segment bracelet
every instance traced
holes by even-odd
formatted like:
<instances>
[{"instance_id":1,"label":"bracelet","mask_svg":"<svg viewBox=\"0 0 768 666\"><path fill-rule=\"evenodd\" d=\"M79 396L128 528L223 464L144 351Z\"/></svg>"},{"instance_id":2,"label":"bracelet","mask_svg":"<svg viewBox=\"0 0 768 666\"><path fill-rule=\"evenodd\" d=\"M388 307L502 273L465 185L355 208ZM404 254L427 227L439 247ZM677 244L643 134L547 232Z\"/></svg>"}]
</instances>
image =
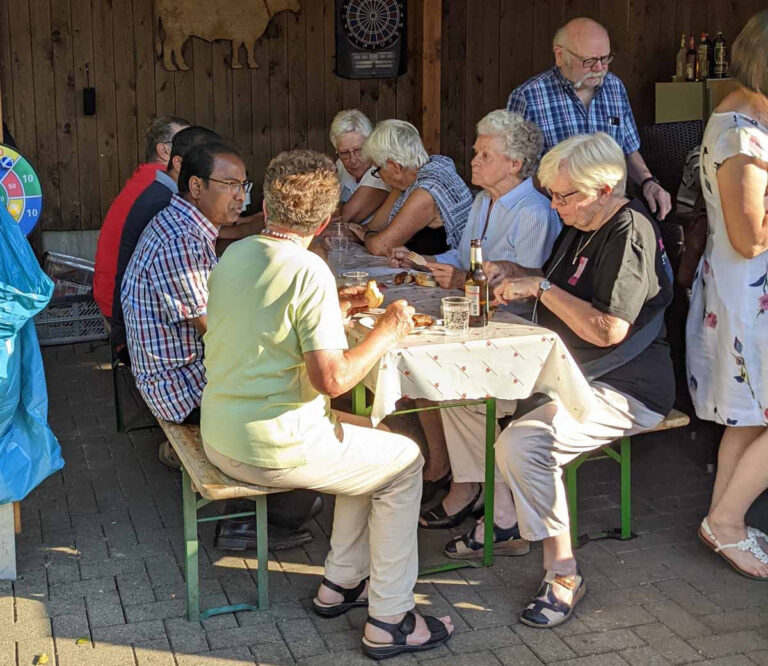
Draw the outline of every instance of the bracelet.
<instances>
[{"instance_id":1,"label":"bracelet","mask_svg":"<svg viewBox=\"0 0 768 666\"><path fill-rule=\"evenodd\" d=\"M643 180L640 184L641 192L647 182L651 182L656 183L654 184L660 185L659 181L655 176L651 175Z\"/></svg>"}]
</instances>

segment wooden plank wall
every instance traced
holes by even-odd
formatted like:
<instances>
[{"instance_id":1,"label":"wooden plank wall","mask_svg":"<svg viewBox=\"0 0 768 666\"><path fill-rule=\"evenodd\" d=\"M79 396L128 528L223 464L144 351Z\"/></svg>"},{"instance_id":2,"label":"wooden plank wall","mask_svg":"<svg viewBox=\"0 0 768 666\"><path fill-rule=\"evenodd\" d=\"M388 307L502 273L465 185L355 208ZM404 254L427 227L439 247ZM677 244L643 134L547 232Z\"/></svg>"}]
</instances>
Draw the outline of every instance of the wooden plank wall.
<instances>
[{"instance_id":1,"label":"wooden plank wall","mask_svg":"<svg viewBox=\"0 0 768 666\"><path fill-rule=\"evenodd\" d=\"M476 123L490 110L505 107L508 95L517 85L553 65L552 39L558 27L576 16L588 16L604 24L611 34L612 48L618 55L610 68L625 82L638 126L652 123L654 110L654 81L671 80L681 33L708 33L723 30L730 45L747 20L766 5L764 0L483 0L443 0L441 147L443 153L453 157L462 176L469 177Z\"/></svg>"},{"instance_id":2,"label":"wooden plank wall","mask_svg":"<svg viewBox=\"0 0 768 666\"><path fill-rule=\"evenodd\" d=\"M144 132L151 118L164 114L178 115L234 139L244 155L252 179L259 184L270 157L284 149L303 146L332 153L328 137L329 122L341 108L359 107L373 119L398 117L416 122L417 31L409 31L409 73L395 79L372 81L346 81L334 75L334 0L302 0L302 13L281 12L273 18L254 52L261 69L232 70L230 42L209 43L193 37L186 43L183 54L191 69L187 72L167 72L154 55L156 30L150 0L0 0L0 80L3 114L20 149L36 167L43 182L46 203L41 227L46 230L97 230L110 203L144 155ZM82 115L82 89L86 84L85 64L90 63L90 81L97 91L96 116ZM420 0L407 0L411 19L419 17Z\"/></svg>"}]
</instances>

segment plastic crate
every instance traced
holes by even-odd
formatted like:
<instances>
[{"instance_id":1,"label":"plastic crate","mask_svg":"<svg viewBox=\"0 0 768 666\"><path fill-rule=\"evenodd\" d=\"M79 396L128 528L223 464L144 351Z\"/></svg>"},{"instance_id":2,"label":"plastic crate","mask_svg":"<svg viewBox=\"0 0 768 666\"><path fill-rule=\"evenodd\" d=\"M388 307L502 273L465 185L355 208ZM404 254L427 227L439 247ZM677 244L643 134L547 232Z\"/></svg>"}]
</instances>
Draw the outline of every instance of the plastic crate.
<instances>
[{"instance_id":1,"label":"plastic crate","mask_svg":"<svg viewBox=\"0 0 768 666\"><path fill-rule=\"evenodd\" d=\"M92 287L94 264L90 261L53 252L44 254L43 270L54 280L54 289L53 296L47 307L36 316L35 324L41 346L101 340L108 337L100 311L92 296Z\"/></svg>"},{"instance_id":2,"label":"plastic crate","mask_svg":"<svg viewBox=\"0 0 768 666\"><path fill-rule=\"evenodd\" d=\"M42 346L101 340L106 338L107 334L100 311L96 303L89 294L53 298L45 309L36 316L35 323L39 341Z\"/></svg>"}]
</instances>

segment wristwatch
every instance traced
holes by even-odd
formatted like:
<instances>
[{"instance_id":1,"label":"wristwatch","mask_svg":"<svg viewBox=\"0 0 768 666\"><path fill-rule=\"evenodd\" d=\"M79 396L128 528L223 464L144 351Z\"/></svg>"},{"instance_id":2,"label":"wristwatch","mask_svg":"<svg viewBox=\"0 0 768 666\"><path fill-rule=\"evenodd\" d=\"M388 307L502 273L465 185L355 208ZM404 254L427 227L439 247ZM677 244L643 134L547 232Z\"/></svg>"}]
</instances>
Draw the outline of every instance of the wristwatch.
<instances>
[{"instance_id":1,"label":"wristwatch","mask_svg":"<svg viewBox=\"0 0 768 666\"><path fill-rule=\"evenodd\" d=\"M640 187L641 191L646 183L651 182L656 183L654 184L660 185L660 183L658 179L654 176L650 176L646 178L640 183Z\"/></svg>"},{"instance_id":2,"label":"wristwatch","mask_svg":"<svg viewBox=\"0 0 768 666\"><path fill-rule=\"evenodd\" d=\"M537 295L537 299L540 300L544 292L549 290L552 286L550 281L547 279L543 279L539 284L538 294Z\"/></svg>"}]
</instances>

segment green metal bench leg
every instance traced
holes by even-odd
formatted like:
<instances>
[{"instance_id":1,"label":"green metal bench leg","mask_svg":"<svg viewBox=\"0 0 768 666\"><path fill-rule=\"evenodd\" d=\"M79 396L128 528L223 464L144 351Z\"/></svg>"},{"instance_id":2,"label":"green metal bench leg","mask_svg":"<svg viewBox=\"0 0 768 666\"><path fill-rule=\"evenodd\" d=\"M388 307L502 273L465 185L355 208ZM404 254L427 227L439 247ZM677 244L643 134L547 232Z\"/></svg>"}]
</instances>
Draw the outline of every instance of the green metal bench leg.
<instances>
[{"instance_id":1,"label":"green metal bench leg","mask_svg":"<svg viewBox=\"0 0 768 666\"><path fill-rule=\"evenodd\" d=\"M493 538L488 538L488 534L492 536L494 515L495 453L496 427L496 400L490 397L486 402L486 452L484 502L485 503L484 514L485 535L483 550L483 566L490 567L493 563Z\"/></svg>"},{"instance_id":2,"label":"green metal bench leg","mask_svg":"<svg viewBox=\"0 0 768 666\"><path fill-rule=\"evenodd\" d=\"M257 532L257 547L258 569L257 575L258 597L258 608L263 611L269 607L268 579L268 542L267 519L267 495L263 495L255 497L256 510Z\"/></svg>"},{"instance_id":3,"label":"green metal bench leg","mask_svg":"<svg viewBox=\"0 0 768 666\"><path fill-rule=\"evenodd\" d=\"M185 553L185 573L187 593L187 604L188 620L195 621L200 620L199 595L198 562L197 504L196 495L191 486L191 481L185 469L182 466L182 488Z\"/></svg>"},{"instance_id":4,"label":"green metal bench leg","mask_svg":"<svg viewBox=\"0 0 768 666\"><path fill-rule=\"evenodd\" d=\"M631 457L630 453L631 443L630 437L623 437L620 446L621 488L621 539L629 539L632 537L631 526Z\"/></svg>"},{"instance_id":5,"label":"green metal bench leg","mask_svg":"<svg viewBox=\"0 0 768 666\"><path fill-rule=\"evenodd\" d=\"M578 528L578 504L577 485L578 465L571 463L564 468L566 490L569 515L571 541L574 548L579 547L580 542Z\"/></svg>"}]
</instances>

